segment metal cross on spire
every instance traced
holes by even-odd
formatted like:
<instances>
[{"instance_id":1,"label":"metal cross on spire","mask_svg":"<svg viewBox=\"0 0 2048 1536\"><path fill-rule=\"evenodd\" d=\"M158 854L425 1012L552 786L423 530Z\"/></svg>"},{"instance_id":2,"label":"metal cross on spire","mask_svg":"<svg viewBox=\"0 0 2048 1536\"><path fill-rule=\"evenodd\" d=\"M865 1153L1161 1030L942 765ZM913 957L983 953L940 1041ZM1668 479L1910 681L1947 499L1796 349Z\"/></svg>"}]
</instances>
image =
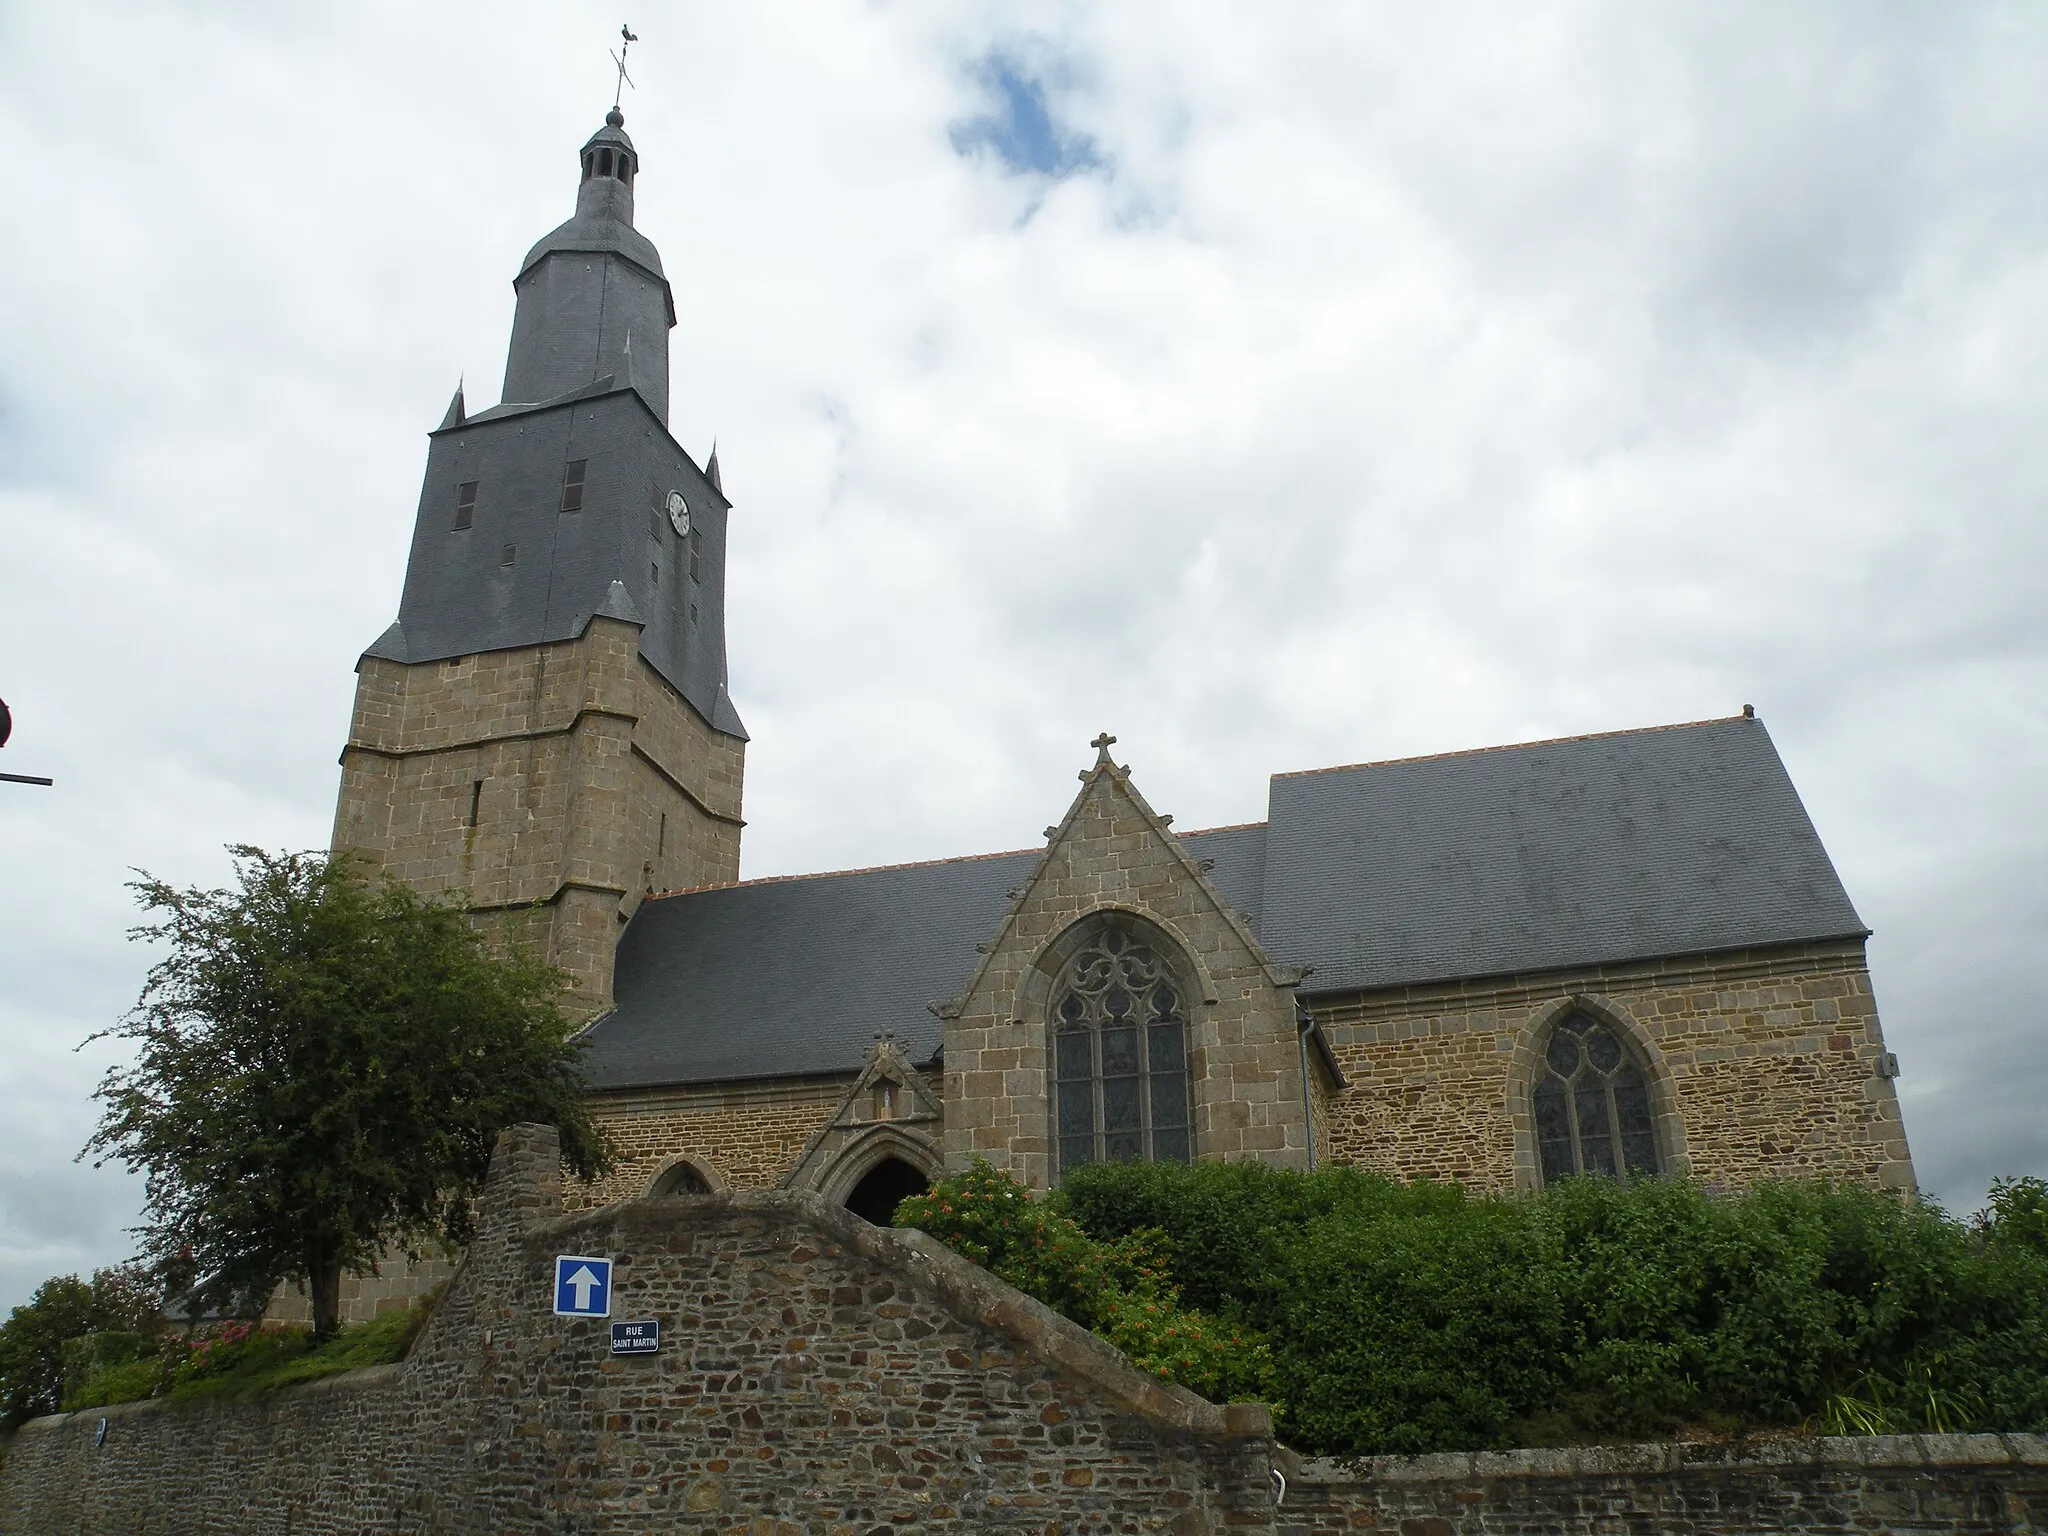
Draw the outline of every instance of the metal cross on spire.
<instances>
[{"instance_id":1,"label":"metal cross on spire","mask_svg":"<svg viewBox=\"0 0 2048 1536\"><path fill-rule=\"evenodd\" d=\"M638 40L637 35L630 32L629 24L621 24L622 48L611 55L617 67L618 80L615 89L614 110L618 108L621 100L624 85L633 83L626 71L626 57L631 43Z\"/></svg>"}]
</instances>

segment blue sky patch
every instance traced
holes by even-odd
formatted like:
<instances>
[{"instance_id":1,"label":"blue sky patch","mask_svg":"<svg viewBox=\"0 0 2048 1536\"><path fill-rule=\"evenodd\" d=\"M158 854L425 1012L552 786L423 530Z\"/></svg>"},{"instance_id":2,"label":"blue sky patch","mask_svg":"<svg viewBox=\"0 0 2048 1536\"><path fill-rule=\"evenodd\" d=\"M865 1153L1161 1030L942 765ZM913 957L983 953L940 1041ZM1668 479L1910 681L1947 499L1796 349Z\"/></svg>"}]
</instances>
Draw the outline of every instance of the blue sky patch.
<instances>
[{"instance_id":1,"label":"blue sky patch","mask_svg":"<svg viewBox=\"0 0 2048 1536\"><path fill-rule=\"evenodd\" d=\"M1054 120L1048 107L1044 80L1019 57L993 49L973 66L973 73L984 91L989 111L953 122L948 132L952 147L965 158L991 152L1010 174L1034 174L1060 180L1104 165L1091 136L1070 130Z\"/></svg>"}]
</instances>

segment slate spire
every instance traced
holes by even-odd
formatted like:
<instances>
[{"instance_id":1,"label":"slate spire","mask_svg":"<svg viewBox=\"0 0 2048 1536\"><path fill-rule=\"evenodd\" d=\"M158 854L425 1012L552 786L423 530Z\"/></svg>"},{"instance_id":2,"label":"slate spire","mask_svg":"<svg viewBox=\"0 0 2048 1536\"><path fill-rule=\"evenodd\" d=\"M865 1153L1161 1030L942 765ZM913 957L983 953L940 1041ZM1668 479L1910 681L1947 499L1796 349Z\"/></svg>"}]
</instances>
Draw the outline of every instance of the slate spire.
<instances>
[{"instance_id":1,"label":"slate spire","mask_svg":"<svg viewBox=\"0 0 2048 1536\"><path fill-rule=\"evenodd\" d=\"M376 644L377 657L414 664L574 639L597 617L639 625L639 655L718 733L745 737L726 687L724 572L728 505L667 430L668 334L674 323L672 297L655 246L632 226L640 159L615 108L580 150L575 214L531 247L515 279L516 306L501 403L471 411L461 384L432 435L398 623Z\"/></svg>"},{"instance_id":2,"label":"slate spire","mask_svg":"<svg viewBox=\"0 0 2048 1536\"><path fill-rule=\"evenodd\" d=\"M504 381L504 404L534 404L559 399L605 378L626 379L666 424L668 404L668 330L675 324L674 300L654 244L634 228L634 198L641 162L616 106L579 152L580 177L573 216L532 246L515 280L517 304Z\"/></svg>"}]
</instances>

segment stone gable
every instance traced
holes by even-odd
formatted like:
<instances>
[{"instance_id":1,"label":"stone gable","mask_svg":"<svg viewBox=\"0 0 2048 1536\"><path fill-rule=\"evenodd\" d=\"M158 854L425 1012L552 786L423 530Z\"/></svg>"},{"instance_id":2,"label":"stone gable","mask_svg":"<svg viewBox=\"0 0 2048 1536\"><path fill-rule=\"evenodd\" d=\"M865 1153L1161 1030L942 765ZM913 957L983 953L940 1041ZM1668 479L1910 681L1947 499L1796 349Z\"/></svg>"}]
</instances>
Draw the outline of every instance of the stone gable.
<instances>
[{"instance_id":1,"label":"stone gable","mask_svg":"<svg viewBox=\"0 0 2048 1536\"><path fill-rule=\"evenodd\" d=\"M1280 1166L1303 1167L1308 1162L1310 1105L1305 1100L1304 1049L1295 1023L1294 974L1271 963L1241 914L1233 910L1119 766L1110 761L1105 748L1039 860L960 998L943 1005L947 1165L956 1169L978 1155L1039 1189L1053 1178L1046 1007L1054 978L1089 919L1111 914L1137 922L1185 965L1194 994L1188 1041L1195 1153L1198 1158L1258 1158Z\"/></svg>"}]
</instances>

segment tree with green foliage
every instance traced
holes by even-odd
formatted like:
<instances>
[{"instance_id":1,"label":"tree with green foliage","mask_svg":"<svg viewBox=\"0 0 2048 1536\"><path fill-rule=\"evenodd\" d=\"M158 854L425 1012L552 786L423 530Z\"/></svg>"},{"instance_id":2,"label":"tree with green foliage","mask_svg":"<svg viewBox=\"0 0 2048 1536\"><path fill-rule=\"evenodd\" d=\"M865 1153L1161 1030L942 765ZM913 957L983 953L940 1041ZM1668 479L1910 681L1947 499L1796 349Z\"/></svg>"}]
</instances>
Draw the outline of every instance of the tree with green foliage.
<instances>
[{"instance_id":1,"label":"tree with green foliage","mask_svg":"<svg viewBox=\"0 0 2048 1536\"><path fill-rule=\"evenodd\" d=\"M307 1284L318 1339L337 1327L341 1275L368 1272L392 1248L416 1256L426 1241L467 1242L472 1202L500 1130L526 1120L559 1126L566 1165L586 1178L608 1165L608 1144L579 1098L578 1047L561 1007L565 974L516 948L496 953L463 913L371 873L350 855L277 854L236 846L236 889L179 889L146 874L132 886L144 911L160 915L131 936L169 943L133 1010L108 1035L138 1043L134 1065L109 1071L97 1091L103 1119L83 1154L117 1158L146 1174L145 1258L193 1277L192 1301L204 1305L255 1305L285 1279Z\"/></svg>"},{"instance_id":2,"label":"tree with green foliage","mask_svg":"<svg viewBox=\"0 0 2048 1536\"><path fill-rule=\"evenodd\" d=\"M89 1282L72 1275L52 1278L39 1287L27 1304L14 1308L0 1330L0 1432L9 1432L27 1419L59 1411L65 1394L67 1366L79 1342L102 1334L150 1341L163 1329L159 1291L151 1276L136 1265L123 1265L96 1271Z\"/></svg>"}]
</instances>

